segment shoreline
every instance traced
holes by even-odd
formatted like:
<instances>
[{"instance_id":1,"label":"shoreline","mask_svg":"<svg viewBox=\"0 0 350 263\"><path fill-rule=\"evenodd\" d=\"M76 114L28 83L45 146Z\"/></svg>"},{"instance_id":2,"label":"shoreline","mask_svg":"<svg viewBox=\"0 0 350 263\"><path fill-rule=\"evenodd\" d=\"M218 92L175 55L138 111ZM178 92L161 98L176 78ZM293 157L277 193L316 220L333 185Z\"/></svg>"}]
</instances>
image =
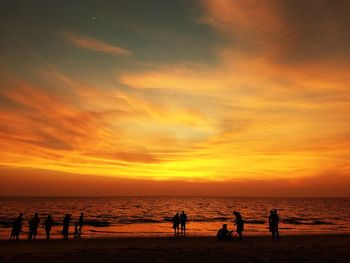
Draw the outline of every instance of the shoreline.
<instances>
[{"instance_id":1,"label":"shoreline","mask_svg":"<svg viewBox=\"0 0 350 263\"><path fill-rule=\"evenodd\" d=\"M216 235L193 235L189 234L177 236L172 235L150 236L134 236L130 235L126 236L122 235L118 236L95 236L97 237L84 236L81 238L74 239L72 233L67 241L77 242L85 240L100 240L107 241L130 240L136 240L140 239L149 240L173 239L174 240L197 239L216 239ZM280 235L280 239L309 238L335 237L345 237L350 239L350 233L309 233L311 234L303 233L299 234L295 233L296 234L284 234ZM62 241L62 237L55 237L48 240L44 238L37 238L36 240L28 240L24 234L24 237L17 241L6 239L0 239L0 243L16 243L27 242L32 243L41 242ZM244 240L248 240L250 239L254 240L259 239L271 239L271 234L255 234L245 235L243 231ZM233 241L237 240L238 242L237 236L234 236ZM44 237L44 235L40 236Z\"/></svg>"},{"instance_id":2,"label":"shoreline","mask_svg":"<svg viewBox=\"0 0 350 263\"><path fill-rule=\"evenodd\" d=\"M282 236L279 241L273 241L270 236L247 236L241 241L236 239L232 241L219 241L214 237L196 237L192 236L176 237L116 237L86 238L64 241L57 239L47 241L42 239L34 241L26 240L14 241L0 240L0 262L39 262L43 261L58 262L173 262L221 262L225 261L244 262L350 262L350 234L328 234L318 235Z\"/></svg>"},{"instance_id":3,"label":"shoreline","mask_svg":"<svg viewBox=\"0 0 350 263\"><path fill-rule=\"evenodd\" d=\"M158 238L174 238L173 231L165 232L140 232L136 233L128 232L120 232L100 231L91 230L87 231L83 231L81 239L107 239L105 240L112 239L110 240L119 239L131 239L136 238L144 239L151 238L149 239ZM280 230L280 235L283 237L302 237L319 236L317 237L326 236L350 236L350 232L343 232L339 231L335 232L301 232L293 231L285 232ZM218 231L213 231L209 234L208 232L203 233L197 232L191 232L189 230L186 236L180 236L178 237L195 238L207 238L216 237L216 232ZM271 232L251 232L247 231L242 234L248 238L271 237ZM2 233L0 236L0 243L4 241L9 241L10 231L6 231L6 234ZM62 234L58 232L52 234L50 240L62 240ZM37 241L42 240L46 241L46 233L38 233L36 239ZM27 239L28 231L21 232L20 241L26 241ZM70 231L69 236L69 240L74 240L74 233ZM237 237L235 230L233 233L235 238Z\"/></svg>"}]
</instances>

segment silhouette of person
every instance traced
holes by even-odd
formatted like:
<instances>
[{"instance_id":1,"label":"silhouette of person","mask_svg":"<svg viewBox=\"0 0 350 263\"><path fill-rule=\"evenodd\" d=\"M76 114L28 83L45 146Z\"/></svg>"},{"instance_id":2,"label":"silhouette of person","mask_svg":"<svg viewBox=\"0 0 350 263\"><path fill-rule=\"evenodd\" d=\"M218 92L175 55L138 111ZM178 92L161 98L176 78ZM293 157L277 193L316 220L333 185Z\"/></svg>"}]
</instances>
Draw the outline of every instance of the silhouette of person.
<instances>
[{"instance_id":1,"label":"silhouette of person","mask_svg":"<svg viewBox=\"0 0 350 263\"><path fill-rule=\"evenodd\" d=\"M233 230L231 231L230 232L227 228L227 224L223 224L222 228L217 232L217 239L220 240L226 241L227 240L232 240L233 238L232 234Z\"/></svg>"},{"instance_id":2,"label":"silhouette of person","mask_svg":"<svg viewBox=\"0 0 350 263\"><path fill-rule=\"evenodd\" d=\"M185 235L186 229L187 216L183 210L180 216L181 232L181 234Z\"/></svg>"},{"instance_id":3,"label":"silhouette of person","mask_svg":"<svg viewBox=\"0 0 350 263\"><path fill-rule=\"evenodd\" d=\"M180 218L178 213L176 213L175 216L174 216L172 221L173 221L174 234L175 236L179 235L179 228L180 222Z\"/></svg>"},{"instance_id":4,"label":"silhouette of person","mask_svg":"<svg viewBox=\"0 0 350 263\"><path fill-rule=\"evenodd\" d=\"M10 240L19 240L19 236L21 231L22 231L22 227L23 213L20 213L18 217L13 221L12 225L12 229L11 233Z\"/></svg>"},{"instance_id":5,"label":"silhouette of person","mask_svg":"<svg viewBox=\"0 0 350 263\"><path fill-rule=\"evenodd\" d=\"M244 229L244 222L242 217L240 213L236 211L234 211L233 214L235 215L236 219L234 221L234 225L236 225L236 232L237 232L239 236L239 240L242 240L242 233Z\"/></svg>"},{"instance_id":6,"label":"silhouette of person","mask_svg":"<svg viewBox=\"0 0 350 263\"><path fill-rule=\"evenodd\" d=\"M270 231L272 235L272 239L275 240L275 230L276 226L275 225L275 221L274 216L275 218L274 211L272 210L270 210L269 221L269 231Z\"/></svg>"},{"instance_id":7,"label":"silhouette of person","mask_svg":"<svg viewBox=\"0 0 350 263\"><path fill-rule=\"evenodd\" d=\"M75 225L74 235L74 239L80 238L80 222L78 221Z\"/></svg>"},{"instance_id":8,"label":"silhouette of person","mask_svg":"<svg viewBox=\"0 0 350 263\"><path fill-rule=\"evenodd\" d=\"M39 213L35 213L35 214L29 221L29 228L28 239L31 240L35 240L37 234L37 230L40 222L40 218L38 214Z\"/></svg>"},{"instance_id":9,"label":"silhouette of person","mask_svg":"<svg viewBox=\"0 0 350 263\"><path fill-rule=\"evenodd\" d=\"M78 232L79 230L79 237L81 237L81 233L84 221L84 213L80 213L82 214L80 215L78 223L79 227Z\"/></svg>"},{"instance_id":10,"label":"silhouette of person","mask_svg":"<svg viewBox=\"0 0 350 263\"><path fill-rule=\"evenodd\" d=\"M53 219L52 219L51 215L48 215L48 216L44 223L44 227L46 234L46 239L50 239L50 235L51 229L54 223Z\"/></svg>"},{"instance_id":11,"label":"silhouette of person","mask_svg":"<svg viewBox=\"0 0 350 263\"><path fill-rule=\"evenodd\" d=\"M68 214L66 214L63 221L63 228L62 232L63 236L63 240L68 240L69 230L70 223L72 219L70 215Z\"/></svg>"},{"instance_id":12,"label":"silhouette of person","mask_svg":"<svg viewBox=\"0 0 350 263\"><path fill-rule=\"evenodd\" d=\"M272 235L272 239L274 240L278 240L279 238L278 223L279 225L279 217L277 213L277 210L275 209L270 211L269 220L269 231L270 231Z\"/></svg>"},{"instance_id":13,"label":"silhouette of person","mask_svg":"<svg viewBox=\"0 0 350 263\"><path fill-rule=\"evenodd\" d=\"M277 212L277 209L274 209L275 221L275 228L276 226L275 230L276 234L276 239L279 240L279 216Z\"/></svg>"}]
</instances>

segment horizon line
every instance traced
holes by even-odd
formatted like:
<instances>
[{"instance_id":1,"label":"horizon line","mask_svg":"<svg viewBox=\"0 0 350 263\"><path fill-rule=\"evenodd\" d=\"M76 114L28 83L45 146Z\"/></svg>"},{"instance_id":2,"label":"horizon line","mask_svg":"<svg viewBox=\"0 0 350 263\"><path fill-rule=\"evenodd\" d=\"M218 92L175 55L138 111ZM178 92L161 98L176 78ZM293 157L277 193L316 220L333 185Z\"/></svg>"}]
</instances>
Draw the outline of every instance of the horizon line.
<instances>
[{"instance_id":1,"label":"horizon line","mask_svg":"<svg viewBox=\"0 0 350 263\"><path fill-rule=\"evenodd\" d=\"M17 198L42 198L46 197L65 198L109 198L113 197L128 198L142 197L153 198L166 198L164 197L171 198L210 198L252 198L257 199L255 198L270 199L327 199L350 199L350 196L288 196L290 197L284 196L246 196L218 195L0 195L0 198L10 198L8 197Z\"/></svg>"}]
</instances>

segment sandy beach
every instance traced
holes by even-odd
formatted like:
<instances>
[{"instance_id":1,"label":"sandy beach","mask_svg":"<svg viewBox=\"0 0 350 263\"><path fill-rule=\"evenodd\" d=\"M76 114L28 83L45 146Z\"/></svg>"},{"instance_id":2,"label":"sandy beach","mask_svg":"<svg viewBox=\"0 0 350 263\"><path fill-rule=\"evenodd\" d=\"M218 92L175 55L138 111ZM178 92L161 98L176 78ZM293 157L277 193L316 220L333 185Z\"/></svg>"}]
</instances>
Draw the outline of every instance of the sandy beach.
<instances>
[{"instance_id":1,"label":"sandy beach","mask_svg":"<svg viewBox=\"0 0 350 263\"><path fill-rule=\"evenodd\" d=\"M0 262L225 262L344 262L350 262L350 235L314 235L312 236L293 236L283 237L278 241L273 241L268 237L264 236L256 237L247 237L241 242L237 240L227 242L217 241L214 237L146 238L135 237L125 238L93 239L71 240L65 242L59 239L47 241L43 240L32 241L22 240L18 242L0 241Z\"/></svg>"}]
</instances>

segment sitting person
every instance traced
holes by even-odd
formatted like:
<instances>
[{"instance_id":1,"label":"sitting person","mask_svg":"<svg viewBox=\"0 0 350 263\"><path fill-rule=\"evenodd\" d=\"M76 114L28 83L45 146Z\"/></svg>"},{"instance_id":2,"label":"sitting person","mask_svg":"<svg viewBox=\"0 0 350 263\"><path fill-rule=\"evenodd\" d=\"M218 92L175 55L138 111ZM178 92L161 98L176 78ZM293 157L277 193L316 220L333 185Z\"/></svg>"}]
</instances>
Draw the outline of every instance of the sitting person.
<instances>
[{"instance_id":1,"label":"sitting person","mask_svg":"<svg viewBox=\"0 0 350 263\"><path fill-rule=\"evenodd\" d=\"M232 234L233 230L231 231L230 232L227 228L227 224L223 224L223 227L218 231L217 235L217 239L220 240L232 240L233 238Z\"/></svg>"}]
</instances>

